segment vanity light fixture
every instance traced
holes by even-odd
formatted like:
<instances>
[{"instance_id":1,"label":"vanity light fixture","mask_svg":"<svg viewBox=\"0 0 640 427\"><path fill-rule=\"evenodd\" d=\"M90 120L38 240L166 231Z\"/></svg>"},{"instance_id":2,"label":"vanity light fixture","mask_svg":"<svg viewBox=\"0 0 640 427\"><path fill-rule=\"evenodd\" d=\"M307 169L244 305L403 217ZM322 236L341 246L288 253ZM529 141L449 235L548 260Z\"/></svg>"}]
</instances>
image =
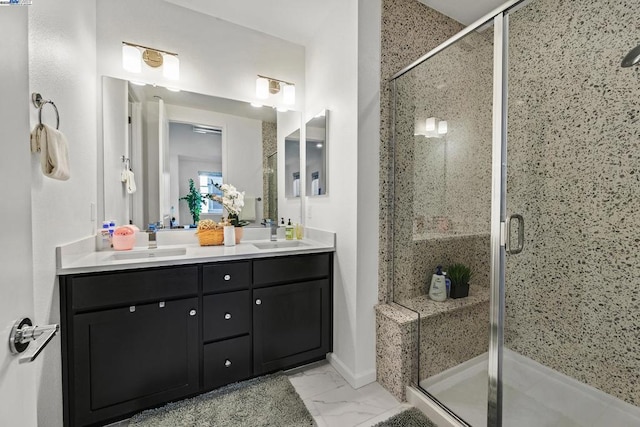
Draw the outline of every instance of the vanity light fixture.
<instances>
[{"instance_id":1,"label":"vanity light fixture","mask_svg":"<svg viewBox=\"0 0 640 427\"><path fill-rule=\"evenodd\" d=\"M295 105L295 84L293 83L261 75L258 75L256 81L256 98L261 99L267 99L271 95L277 95L282 89L282 102L287 105Z\"/></svg>"},{"instance_id":2,"label":"vanity light fixture","mask_svg":"<svg viewBox=\"0 0 640 427\"><path fill-rule=\"evenodd\" d=\"M179 80L179 63L178 54L144 46L130 43L122 41L122 58L123 68L127 71L134 73L142 73L142 61L150 67L155 68L162 67L163 76L168 80Z\"/></svg>"}]
</instances>

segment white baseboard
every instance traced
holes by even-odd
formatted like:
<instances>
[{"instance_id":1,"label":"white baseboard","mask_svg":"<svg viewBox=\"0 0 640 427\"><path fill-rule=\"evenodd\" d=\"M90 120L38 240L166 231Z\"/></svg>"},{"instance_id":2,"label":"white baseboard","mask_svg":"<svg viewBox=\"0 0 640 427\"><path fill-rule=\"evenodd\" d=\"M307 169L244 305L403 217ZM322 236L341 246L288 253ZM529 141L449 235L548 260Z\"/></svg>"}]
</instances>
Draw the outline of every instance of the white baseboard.
<instances>
[{"instance_id":1,"label":"white baseboard","mask_svg":"<svg viewBox=\"0 0 640 427\"><path fill-rule=\"evenodd\" d=\"M439 427L464 427L464 425L460 423L439 406L428 398L425 394L411 386L406 386L406 393L407 401L423 413L428 418Z\"/></svg>"},{"instance_id":2,"label":"white baseboard","mask_svg":"<svg viewBox=\"0 0 640 427\"><path fill-rule=\"evenodd\" d=\"M327 356L328 361L336 370L352 387L356 389L376 381L376 372L375 368L362 374L356 375L333 353L329 353Z\"/></svg>"}]
</instances>

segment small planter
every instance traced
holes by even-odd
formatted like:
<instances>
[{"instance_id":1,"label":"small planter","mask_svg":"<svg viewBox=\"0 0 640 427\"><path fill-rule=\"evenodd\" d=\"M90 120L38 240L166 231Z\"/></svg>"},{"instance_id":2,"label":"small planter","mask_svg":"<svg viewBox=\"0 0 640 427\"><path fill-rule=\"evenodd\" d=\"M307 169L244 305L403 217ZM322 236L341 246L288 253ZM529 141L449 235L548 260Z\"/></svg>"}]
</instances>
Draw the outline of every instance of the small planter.
<instances>
[{"instance_id":1,"label":"small planter","mask_svg":"<svg viewBox=\"0 0 640 427\"><path fill-rule=\"evenodd\" d=\"M450 294L450 298L456 299L461 298L468 297L469 293L469 285L468 283L463 285L453 284L451 285Z\"/></svg>"}]
</instances>

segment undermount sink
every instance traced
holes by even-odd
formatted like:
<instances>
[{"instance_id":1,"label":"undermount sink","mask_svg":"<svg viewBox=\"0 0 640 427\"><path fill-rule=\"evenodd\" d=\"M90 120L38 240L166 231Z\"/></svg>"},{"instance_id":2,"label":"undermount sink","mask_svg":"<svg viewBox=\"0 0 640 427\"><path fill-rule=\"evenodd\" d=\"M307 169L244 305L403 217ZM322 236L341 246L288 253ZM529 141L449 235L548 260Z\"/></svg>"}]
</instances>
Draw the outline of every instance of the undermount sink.
<instances>
[{"instance_id":1,"label":"undermount sink","mask_svg":"<svg viewBox=\"0 0 640 427\"><path fill-rule=\"evenodd\" d=\"M137 250L117 252L113 254L111 258L115 260L148 259L153 258L165 257L178 256L186 255L186 248L155 248L157 249Z\"/></svg>"},{"instance_id":2,"label":"undermount sink","mask_svg":"<svg viewBox=\"0 0 640 427\"><path fill-rule=\"evenodd\" d=\"M267 242L257 242L251 243L256 247L261 250L277 249L288 248L292 248L308 246L309 245L300 241L269 241Z\"/></svg>"}]
</instances>

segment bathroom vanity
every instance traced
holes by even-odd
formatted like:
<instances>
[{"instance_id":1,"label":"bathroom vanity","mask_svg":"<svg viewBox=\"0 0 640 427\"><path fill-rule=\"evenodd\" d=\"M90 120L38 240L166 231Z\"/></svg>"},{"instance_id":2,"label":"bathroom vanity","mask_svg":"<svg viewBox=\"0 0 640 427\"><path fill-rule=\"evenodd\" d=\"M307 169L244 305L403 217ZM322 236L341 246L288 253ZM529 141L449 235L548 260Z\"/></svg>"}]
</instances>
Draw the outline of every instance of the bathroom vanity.
<instances>
[{"instance_id":1,"label":"bathroom vanity","mask_svg":"<svg viewBox=\"0 0 640 427\"><path fill-rule=\"evenodd\" d=\"M159 267L156 259L149 268L143 262L125 261L118 270L116 264L86 272L60 274L64 406L65 426L99 425L125 418L142 410L208 391L227 384L322 359L332 350L332 300L333 248L263 252L256 256L245 254L200 260L187 257L181 262L173 259L169 265Z\"/></svg>"}]
</instances>

